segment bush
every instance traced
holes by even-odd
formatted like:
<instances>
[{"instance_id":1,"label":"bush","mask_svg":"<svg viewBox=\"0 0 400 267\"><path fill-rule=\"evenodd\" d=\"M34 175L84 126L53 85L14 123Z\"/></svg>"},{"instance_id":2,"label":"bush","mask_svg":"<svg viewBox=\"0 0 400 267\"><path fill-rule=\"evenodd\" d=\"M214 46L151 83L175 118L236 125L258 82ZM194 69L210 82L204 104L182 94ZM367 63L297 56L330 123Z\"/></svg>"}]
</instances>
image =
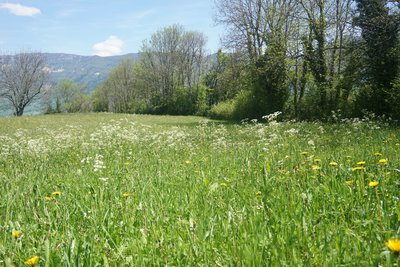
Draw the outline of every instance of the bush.
<instances>
[{"instance_id":1,"label":"bush","mask_svg":"<svg viewBox=\"0 0 400 267\"><path fill-rule=\"evenodd\" d=\"M196 97L195 110L196 108L195 114L201 116L202 116L206 115L208 110L209 110L209 107L207 103L208 97L208 93L210 90L207 86L200 84L201 85L197 86L196 93Z\"/></svg>"},{"instance_id":2,"label":"bush","mask_svg":"<svg viewBox=\"0 0 400 267\"><path fill-rule=\"evenodd\" d=\"M210 118L217 119L233 120L233 116L235 109L235 102L232 98L232 100L229 100L221 102L213 106L210 110L208 114Z\"/></svg>"},{"instance_id":3,"label":"bush","mask_svg":"<svg viewBox=\"0 0 400 267\"><path fill-rule=\"evenodd\" d=\"M400 74L395 80L393 83L393 87L390 93L389 103L391 107L392 113L393 114L391 114L394 119L399 120L400 118L400 104L399 106L400 100Z\"/></svg>"},{"instance_id":4,"label":"bush","mask_svg":"<svg viewBox=\"0 0 400 267\"><path fill-rule=\"evenodd\" d=\"M237 120L241 120L247 118L251 119L255 119L254 107L255 99L250 91L241 91L236 95L234 99L229 100L221 102L211 108L209 112L209 116L216 119Z\"/></svg>"},{"instance_id":5,"label":"bush","mask_svg":"<svg viewBox=\"0 0 400 267\"><path fill-rule=\"evenodd\" d=\"M129 113L140 114L150 113L149 112L149 111L145 101L141 99L133 98L130 103Z\"/></svg>"}]
</instances>

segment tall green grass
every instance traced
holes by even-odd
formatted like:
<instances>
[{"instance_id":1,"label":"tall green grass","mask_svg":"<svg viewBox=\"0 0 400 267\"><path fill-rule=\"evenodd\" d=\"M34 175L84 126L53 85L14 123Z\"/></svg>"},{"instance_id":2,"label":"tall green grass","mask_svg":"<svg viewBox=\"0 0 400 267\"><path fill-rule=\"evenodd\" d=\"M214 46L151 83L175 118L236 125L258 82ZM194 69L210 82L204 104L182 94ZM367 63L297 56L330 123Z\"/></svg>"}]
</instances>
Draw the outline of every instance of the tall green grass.
<instances>
[{"instance_id":1,"label":"tall green grass","mask_svg":"<svg viewBox=\"0 0 400 267\"><path fill-rule=\"evenodd\" d=\"M38 266L304 266L399 266L399 257L384 246L385 241L400 236L399 167L400 138L398 129L368 121L346 121L340 124L296 123L251 123L234 125L193 117L144 116L106 114L60 115L0 119L0 266L24 266L26 260L36 255L40 257ZM22 232L18 238L11 234L16 231ZM370 182L378 182L377 186L370 186Z\"/></svg>"}]
</instances>

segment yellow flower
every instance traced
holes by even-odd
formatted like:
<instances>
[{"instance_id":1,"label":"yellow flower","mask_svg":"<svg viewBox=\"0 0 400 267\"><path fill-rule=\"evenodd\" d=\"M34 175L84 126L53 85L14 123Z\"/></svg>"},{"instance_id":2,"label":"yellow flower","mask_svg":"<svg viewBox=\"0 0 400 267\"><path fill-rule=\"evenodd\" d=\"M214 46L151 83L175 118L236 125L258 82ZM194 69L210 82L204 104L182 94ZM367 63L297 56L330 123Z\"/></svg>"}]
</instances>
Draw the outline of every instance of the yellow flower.
<instances>
[{"instance_id":1,"label":"yellow flower","mask_svg":"<svg viewBox=\"0 0 400 267\"><path fill-rule=\"evenodd\" d=\"M261 196L262 193L259 191L258 190L255 194L257 195L255 196Z\"/></svg>"},{"instance_id":2,"label":"yellow flower","mask_svg":"<svg viewBox=\"0 0 400 267\"><path fill-rule=\"evenodd\" d=\"M378 152L375 152L374 155L377 156L382 156L382 153Z\"/></svg>"},{"instance_id":3,"label":"yellow flower","mask_svg":"<svg viewBox=\"0 0 400 267\"><path fill-rule=\"evenodd\" d=\"M355 167L351 170L354 172L355 171L359 171L364 170L364 168L360 166L359 167Z\"/></svg>"},{"instance_id":4,"label":"yellow flower","mask_svg":"<svg viewBox=\"0 0 400 267\"><path fill-rule=\"evenodd\" d=\"M228 185L226 183L222 182L219 184L221 187L226 187Z\"/></svg>"},{"instance_id":5,"label":"yellow flower","mask_svg":"<svg viewBox=\"0 0 400 267\"><path fill-rule=\"evenodd\" d=\"M123 193L122 196L125 197L129 197L131 195L128 193Z\"/></svg>"},{"instance_id":6,"label":"yellow flower","mask_svg":"<svg viewBox=\"0 0 400 267\"><path fill-rule=\"evenodd\" d=\"M25 261L25 265L26 264L29 266L33 266L37 264L39 260L39 256L34 256L34 257Z\"/></svg>"},{"instance_id":7,"label":"yellow flower","mask_svg":"<svg viewBox=\"0 0 400 267\"><path fill-rule=\"evenodd\" d=\"M314 166L311 166L311 169L315 171L319 170L322 168L316 165L312 165Z\"/></svg>"},{"instance_id":8,"label":"yellow flower","mask_svg":"<svg viewBox=\"0 0 400 267\"><path fill-rule=\"evenodd\" d=\"M315 161L314 162L318 163L321 162L321 159L317 158L313 160Z\"/></svg>"},{"instance_id":9,"label":"yellow flower","mask_svg":"<svg viewBox=\"0 0 400 267\"><path fill-rule=\"evenodd\" d=\"M329 163L330 166L334 166L334 167L338 165L338 163L333 161Z\"/></svg>"},{"instance_id":10,"label":"yellow flower","mask_svg":"<svg viewBox=\"0 0 400 267\"><path fill-rule=\"evenodd\" d=\"M387 159L380 159L378 162L378 163L383 165L387 165L388 161Z\"/></svg>"},{"instance_id":11,"label":"yellow flower","mask_svg":"<svg viewBox=\"0 0 400 267\"><path fill-rule=\"evenodd\" d=\"M285 174L289 172L288 170L284 169L279 169L278 172L282 174Z\"/></svg>"},{"instance_id":12,"label":"yellow flower","mask_svg":"<svg viewBox=\"0 0 400 267\"><path fill-rule=\"evenodd\" d=\"M186 164L190 164L192 162L190 160L186 160L185 162Z\"/></svg>"},{"instance_id":13,"label":"yellow flower","mask_svg":"<svg viewBox=\"0 0 400 267\"><path fill-rule=\"evenodd\" d=\"M361 161L357 162L357 165L364 165L367 163L364 161Z\"/></svg>"},{"instance_id":14,"label":"yellow flower","mask_svg":"<svg viewBox=\"0 0 400 267\"><path fill-rule=\"evenodd\" d=\"M373 181L369 182L369 184L370 187L374 187L378 186L379 182L377 181Z\"/></svg>"},{"instance_id":15,"label":"yellow flower","mask_svg":"<svg viewBox=\"0 0 400 267\"><path fill-rule=\"evenodd\" d=\"M400 239L389 239L386 243L385 241L385 246L389 248L392 252L399 253L400 251Z\"/></svg>"},{"instance_id":16,"label":"yellow flower","mask_svg":"<svg viewBox=\"0 0 400 267\"><path fill-rule=\"evenodd\" d=\"M344 182L346 183L345 184L349 185L353 185L354 181L352 180L348 180Z\"/></svg>"},{"instance_id":17,"label":"yellow flower","mask_svg":"<svg viewBox=\"0 0 400 267\"><path fill-rule=\"evenodd\" d=\"M300 153L302 154L300 155L305 155L303 156L308 155L308 152L304 151Z\"/></svg>"},{"instance_id":18,"label":"yellow flower","mask_svg":"<svg viewBox=\"0 0 400 267\"><path fill-rule=\"evenodd\" d=\"M13 230L12 235L14 238L18 238L21 237L22 233L21 231L14 231Z\"/></svg>"},{"instance_id":19,"label":"yellow flower","mask_svg":"<svg viewBox=\"0 0 400 267\"><path fill-rule=\"evenodd\" d=\"M56 191L51 194L53 195L60 195L62 193L60 191Z\"/></svg>"}]
</instances>

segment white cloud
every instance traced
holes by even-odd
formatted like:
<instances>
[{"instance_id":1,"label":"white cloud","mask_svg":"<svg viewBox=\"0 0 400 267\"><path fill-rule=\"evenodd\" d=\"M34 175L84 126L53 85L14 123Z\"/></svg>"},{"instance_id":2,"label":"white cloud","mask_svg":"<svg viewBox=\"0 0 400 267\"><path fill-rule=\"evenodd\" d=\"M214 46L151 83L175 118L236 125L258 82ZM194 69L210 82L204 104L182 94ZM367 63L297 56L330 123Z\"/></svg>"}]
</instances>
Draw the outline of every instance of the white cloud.
<instances>
[{"instance_id":1,"label":"white cloud","mask_svg":"<svg viewBox=\"0 0 400 267\"><path fill-rule=\"evenodd\" d=\"M33 7L24 6L20 4L6 3L1 3L0 6L0 8L5 9L6 9L11 13L18 16L33 16L41 13L40 9Z\"/></svg>"},{"instance_id":2,"label":"white cloud","mask_svg":"<svg viewBox=\"0 0 400 267\"><path fill-rule=\"evenodd\" d=\"M108 56L112 56L121 54L124 43L122 40L115 36L109 36L108 39L102 42L94 44L93 46L94 54L100 56L104 57Z\"/></svg>"}]
</instances>

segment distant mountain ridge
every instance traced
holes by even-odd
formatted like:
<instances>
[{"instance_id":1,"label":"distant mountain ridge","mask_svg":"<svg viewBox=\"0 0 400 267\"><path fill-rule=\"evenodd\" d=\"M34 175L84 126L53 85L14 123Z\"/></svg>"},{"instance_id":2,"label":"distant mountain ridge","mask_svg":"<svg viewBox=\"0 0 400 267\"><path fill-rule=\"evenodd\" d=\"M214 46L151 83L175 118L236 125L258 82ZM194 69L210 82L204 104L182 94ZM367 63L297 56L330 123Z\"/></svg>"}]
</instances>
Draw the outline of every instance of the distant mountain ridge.
<instances>
[{"instance_id":1,"label":"distant mountain ridge","mask_svg":"<svg viewBox=\"0 0 400 267\"><path fill-rule=\"evenodd\" d=\"M52 82L57 84L61 79L69 79L77 83L81 83L86 85L86 93L89 93L94 90L96 86L106 79L111 70L119 64L123 58L130 58L134 60L138 60L140 56L138 53L132 53L123 55L106 57L94 56L83 56L71 54L59 53L43 53L50 72L50 79Z\"/></svg>"}]
</instances>

